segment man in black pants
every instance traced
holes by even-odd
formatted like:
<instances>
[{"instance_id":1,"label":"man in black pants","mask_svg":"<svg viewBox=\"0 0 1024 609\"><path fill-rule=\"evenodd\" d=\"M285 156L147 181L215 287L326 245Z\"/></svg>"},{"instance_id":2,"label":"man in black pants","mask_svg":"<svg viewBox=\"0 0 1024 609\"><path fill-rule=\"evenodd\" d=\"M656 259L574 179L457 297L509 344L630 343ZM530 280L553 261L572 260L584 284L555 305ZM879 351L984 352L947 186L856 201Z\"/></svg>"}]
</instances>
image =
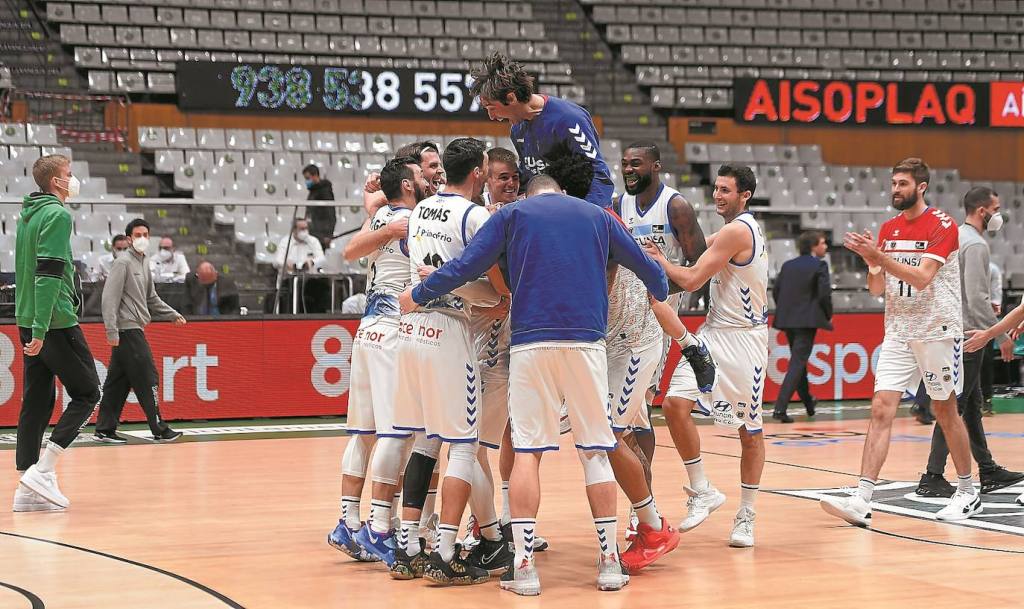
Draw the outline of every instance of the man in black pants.
<instances>
[{"instance_id":1,"label":"man in black pants","mask_svg":"<svg viewBox=\"0 0 1024 609\"><path fill-rule=\"evenodd\" d=\"M72 216L64 206L65 200L78 195L80 182L72 175L69 158L60 155L40 157L33 165L33 178L41 191L26 196L17 226L16 247L16 317L20 339L24 343L23 398L18 427L16 451L16 468L23 473L14 500L14 511L45 511L65 509L70 503L58 487L55 466L61 455L71 444L87 421L100 398L98 376L93 358L78 323L77 312L79 300L74 288L74 270L71 248ZM55 377L60 379L71 401L58 420L42 453L41 444L56 401Z\"/></svg>"},{"instance_id":2,"label":"man in black pants","mask_svg":"<svg viewBox=\"0 0 1024 609\"><path fill-rule=\"evenodd\" d=\"M807 363L813 349L817 329L832 330L831 284L828 264L823 260L828 248L824 234L818 231L810 231L801 235L798 241L799 256L784 263L773 286L773 294L776 306L774 327L785 332L791 351L788 368L774 407L773 419L783 423L792 423L793 419L787 413L788 404L795 390L804 402L808 416L814 416L816 401L810 392L807 377Z\"/></svg>"},{"instance_id":3,"label":"man in black pants","mask_svg":"<svg viewBox=\"0 0 1024 609\"><path fill-rule=\"evenodd\" d=\"M125 233L131 241L130 254L115 259L103 290L102 309L108 344L112 346L111 360L104 386L94 440L103 443L126 443L126 439L115 432L129 392L133 389L145 414L155 442L171 442L181 437L183 433L171 430L161 418L158 405L158 375L151 351L143 331L152 319L173 321L180 326L186 324L186 320L157 295L145 253L149 243L149 225L144 219L134 219L127 225Z\"/></svg>"}]
</instances>

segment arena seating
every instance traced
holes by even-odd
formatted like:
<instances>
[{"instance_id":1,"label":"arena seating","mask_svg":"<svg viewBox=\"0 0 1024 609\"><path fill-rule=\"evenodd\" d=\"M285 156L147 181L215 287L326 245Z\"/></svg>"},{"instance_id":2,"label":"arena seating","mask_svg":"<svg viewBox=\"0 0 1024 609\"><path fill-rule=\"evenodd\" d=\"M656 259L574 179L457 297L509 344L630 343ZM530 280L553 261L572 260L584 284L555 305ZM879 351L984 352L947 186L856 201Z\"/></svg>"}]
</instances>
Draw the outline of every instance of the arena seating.
<instances>
[{"instance_id":1,"label":"arena seating","mask_svg":"<svg viewBox=\"0 0 1024 609\"><path fill-rule=\"evenodd\" d=\"M71 149L60 145L58 141L55 125L39 124L0 123L0 196L8 195L19 197L35 188L31 175L31 167L34 161L42 155L53 154L62 154L72 157ZM90 177L88 162L75 162L72 169L82 182L81 195L105 200L119 197L107 193L105 179Z\"/></svg>"}]
</instances>

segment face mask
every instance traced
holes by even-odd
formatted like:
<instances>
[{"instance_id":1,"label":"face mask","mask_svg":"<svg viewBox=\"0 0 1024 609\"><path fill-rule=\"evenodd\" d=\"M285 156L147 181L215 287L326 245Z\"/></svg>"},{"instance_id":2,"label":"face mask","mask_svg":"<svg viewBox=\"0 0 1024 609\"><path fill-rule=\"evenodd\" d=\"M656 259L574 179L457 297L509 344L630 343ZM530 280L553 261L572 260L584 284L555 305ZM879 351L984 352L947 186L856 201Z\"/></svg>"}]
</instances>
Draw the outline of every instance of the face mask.
<instances>
[{"instance_id":1,"label":"face mask","mask_svg":"<svg viewBox=\"0 0 1024 609\"><path fill-rule=\"evenodd\" d=\"M131 245L136 251L140 253L144 253L148 249L149 243L149 239L146 237L139 237L134 239L133 237Z\"/></svg>"},{"instance_id":2,"label":"face mask","mask_svg":"<svg viewBox=\"0 0 1024 609\"><path fill-rule=\"evenodd\" d=\"M306 241L309 236L309 232L306 230L301 230L296 233L296 239L300 241Z\"/></svg>"},{"instance_id":3,"label":"face mask","mask_svg":"<svg viewBox=\"0 0 1024 609\"><path fill-rule=\"evenodd\" d=\"M306 181L305 179L305 183L307 190L312 188L314 184L314 183L311 179L307 179Z\"/></svg>"},{"instance_id":4,"label":"face mask","mask_svg":"<svg viewBox=\"0 0 1024 609\"><path fill-rule=\"evenodd\" d=\"M77 197L80 193L80 188L81 184L79 180L76 176L72 176L67 180L67 197L68 199ZM63 179L60 180L64 181Z\"/></svg>"},{"instance_id":5,"label":"face mask","mask_svg":"<svg viewBox=\"0 0 1024 609\"><path fill-rule=\"evenodd\" d=\"M173 255L172 251L168 249L161 249L158 254L159 259L163 261L167 261L171 259Z\"/></svg>"},{"instance_id":6,"label":"face mask","mask_svg":"<svg viewBox=\"0 0 1024 609\"><path fill-rule=\"evenodd\" d=\"M121 250L115 250L112 250L112 256L115 260L120 256L121 252Z\"/></svg>"},{"instance_id":7,"label":"face mask","mask_svg":"<svg viewBox=\"0 0 1024 609\"><path fill-rule=\"evenodd\" d=\"M998 212L989 216L985 224L985 229L991 232L995 232L999 231L1002 227L1004 223L1004 216Z\"/></svg>"}]
</instances>

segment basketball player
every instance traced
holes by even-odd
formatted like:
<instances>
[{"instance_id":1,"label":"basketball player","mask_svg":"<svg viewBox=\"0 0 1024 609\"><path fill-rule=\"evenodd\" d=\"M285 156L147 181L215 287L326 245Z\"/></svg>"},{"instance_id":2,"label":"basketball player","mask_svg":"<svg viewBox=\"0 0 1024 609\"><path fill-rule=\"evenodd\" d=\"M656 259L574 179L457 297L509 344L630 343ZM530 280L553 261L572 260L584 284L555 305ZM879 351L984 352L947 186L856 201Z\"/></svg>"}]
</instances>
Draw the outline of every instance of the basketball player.
<instances>
[{"instance_id":1,"label":"basketball player","mask_svg":"<svg viewBox=\"0 0 1024 609\"><path fill-rule=\"evenodd\" d=\"M520 176L517 168L518 164L515 152L502 148L496 147L488 150L489 175L487 186L483 195L483 200L489 211L494 211L502 205L514 202L519 198L520 184Z\"/></svg>"},{"instance_id":2,"label":"basketball player","mask_svg":"<svg viewBox=\"0 0 1024 609\"><path fill-rule=\"evenodd\" d=\"M367 306L356 335L352 350L352 369L347 431L352 435L342 459L342 518L328 538L328 543L358 560L381 560L390 567L394 559L393 534L390 519L392 502L411 433L393 429L399 314L396 297L409 283L409 261L406 241L410 211L423 198L427 185L419 165L412 157L399 157L388 162L381 171L380 184L389 204L379 209L345 247L345 259L353 260L366 256L369 261ZM372 467L373 479L370 520L361 528L359 504L368 464ZM376 446L371 466L370 453L376 439Z\"/></svg>"},{"instance_id":3,"label":"basketball player","mask_svg":"<svg viewBox=\"0 0 1024 609\"><path fill-rule=\"evenodd\" d=\"M626 190L614 206L637 241L656 245L668 261L682 265L695 263L708 247L693 208L680 193L661 181L660 151L654 143L641 141L629 144L623 152L621 164ZM696 405L697 386L687 390L687 397L666 396L663 405L663 411L675 445L688 473L690 485L683 488L688 495L687 516L678 526L683 531L691 530L700 524L725 501L725 497L706 480L700 452L700 438L691 413ZM677 365L701 365L701 345L688 339L685 326L673 336L681 337L684 359ZM636 439L648 462L653 459L655 434L636 433ZM658 389L671 342L666 333L658 368L653 377L653 390ZM667 303L677 311L682 294L672 294ZM649 416L636 427L649 429ZM707 286L701 286L698 291L704 291Z\"/></svg>"},{"instance_id":4,"label":"basketball player","mask_svg":"<svg viewBox=\"0 0 1024 609\"><path fill-rule=\"evenodd\" d=\"M470 92L478 97L490 120L512 122L510 137L520 158L519 168L522 179L526 180L543 172L553 149L560 145L585 156L591 162L593 169L592 184L585 199L603 207L610 207L614 189L608 167L601 153L599 140L593 120L587 111L570 101L537 93L534 78L527 73L524 67L507 56L496 52L486 59L482 67L472 73L475 80Z\"/></svg>"},{"instance_id":5,"label":"basketball player","mask_svg":"<svg viewBox=\"0 0 1024 609\"><path fill-rule=\"evenodd\" d=\"M892 422L904 389L918 386L922 376L936 417L945 437L958 475L958 487L948 505L936 513L937 520L960 521L982 512L981 500L972 483L972 462L965 425L958 413L956 396L962 389L961 359L962 339L961 286L958 255L959 231L956 222L942 211L928 206L924 198L930 179L929 167L920 158L907 158L892 169L892 206L901 212L882 226L876 243L870 232L845 234L844 246L861 256L869 268L868 287L873 295L885 294L885 333L878 359L871 418L864 446L857 493L846 497L824 497L819 504L828 513L860 527L871 524L871 496L888 452Z\"/></svg>"},{"instance_id":6,"label":"basketball player","mask_svg":"<svg viewBox=\"0 0 1024 609\"><path fill-rule=\"evenodd\" d=\"M437 193L446 182L446 177L441 161L438 145L428 141L412 142L396 150L395 158L408 157L414 158L420 165L423 176L428 185L424 194L428 197ZM387 204L387 199L381 191L380 174L373 172L368 175L364 185L364 207L371 218L378 209Z\"/></svg>"},{"instance_id":7,"label":"basketball player","mask_svg":"<svg viewBox=\"0 0 1024 609\"><path fill-rule=\"evenodd\" d=\"M398 357L398 400L396 428L418 432L407 469L403 502L409 509L403 511L400 545L409 561L419 553L418 543L410 539L413 515L426 472L436 463L442 442L449 443L449 464L442 486L438 548L429 556L423 575L441 585L481 583L489 578L487 570L472 565L461 556L461 547L455 543L458 526L474 486L485 488L489 484L477 458L481 420L487 416L482 404L479 373L469 325L468 305L495 306L500 298L486 279L472 282L458 294L425 301L422 309L401 316ZM420 283L419 265L438 267L459 256L490 216L485 209L471 201L480 196L486 183L488 167L484 143L471 137L453 140L444 152L444 164L450 180L444 191L419 203L410 220L409 231L410 272L413 286ZM507 558L495 556L494 569L511 560L507 545L500 543L500 530L494 510L492 485L485 501L473 502L472 510L484 524L480 529L484 540L495 543L492 552L509 554ZM474 493L483 498L487 493Z\"/></svg>"},{"instance_id":8,"label":"basketball player","mask_svg":"<svg viewBox=\"0 0 1024 609\"><path fill-rule=\"evenodd\" d=\"M677 266L666 259L660 247L651 242L645 245L646 251L663 265L670 279L685 290L695 292L711 280L710 296L711 306L698 338L706 344L717 366L716 386L711 391L711 410L698 401L701 392L690 366L678 366L673 375L667 396L692 401L706 414L714 417L716 424L738 430L741 447L741 501L729 542L732 547L751 547L754 543L754 503L764 464L764 445L762 431L762 396L768 356L767 300L768 262L763 234L747 205L756 188L756 178L749 167L726 164L719 169L713 195L717 212L727 222L724 227L708 239L709 247L692 267Z\"/></svg>"},{"instance_id":9,"label":"basketball player","mask_svg":"<svg viewBox=\"0 0 1024 609\"><path fill-rule=\"evenodd\" d=\"M587 202L561 193L559 185L549 176L538 176L529 183L527 199L496 211L459 258L450 261L415 288L399 297L403 311L438 298L481 274L505 254L515 295L511 310L511 340L509 404L516 457L511 481L512 525L516 561L501 578L501 587L522 595L539 595L540 583L533 559L532 543L540 494L539 471L541 453L558 448L560 403L565 400L586 481L588 495L600 545L597 585L600 590L619 590L630 581L619 563L616 543L615 482L607 452L615 446L607 405L607 359L603 343L607 322L607 264L610 259L634 271L658 300L668 297L664 273L640 249L623 227L609 214Z\"/></svg>"}]
</instances>

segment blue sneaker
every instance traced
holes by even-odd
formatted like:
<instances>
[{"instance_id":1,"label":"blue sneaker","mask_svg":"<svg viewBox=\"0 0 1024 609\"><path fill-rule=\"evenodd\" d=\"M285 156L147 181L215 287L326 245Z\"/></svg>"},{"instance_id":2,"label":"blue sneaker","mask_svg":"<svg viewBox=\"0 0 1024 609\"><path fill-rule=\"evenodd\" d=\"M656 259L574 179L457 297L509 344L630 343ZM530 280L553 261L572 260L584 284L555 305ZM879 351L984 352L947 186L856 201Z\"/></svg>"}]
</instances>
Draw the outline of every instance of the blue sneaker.
<instances>
[{"instance_id":1,"label":"blue sneaker","mask_svg":"<svg viewBox=\"0 0 1024 609\"><path fill-rule=\"evenodd\" d=\"M354 540L362 550L371 556L375 560L379 560L383 562L390 568L395 560L395 543L393 530L384 535L380 535L371 530L370 523L365 523L355 535Z\"/></svg>"},{"instance_id":2,"label":"blue sneaker","mask_svg":"<svg viewBox=\"0 0 1024 609\"><path fill-rule=\"evenodd\" d=\"M343 520L339 520L338 524L334 530L328 535L327 540L328 544L358 561L367 562L374 562L378 560L377 558L369 555L355 540L355 535Z\"/></svg>"}]
</instances>

